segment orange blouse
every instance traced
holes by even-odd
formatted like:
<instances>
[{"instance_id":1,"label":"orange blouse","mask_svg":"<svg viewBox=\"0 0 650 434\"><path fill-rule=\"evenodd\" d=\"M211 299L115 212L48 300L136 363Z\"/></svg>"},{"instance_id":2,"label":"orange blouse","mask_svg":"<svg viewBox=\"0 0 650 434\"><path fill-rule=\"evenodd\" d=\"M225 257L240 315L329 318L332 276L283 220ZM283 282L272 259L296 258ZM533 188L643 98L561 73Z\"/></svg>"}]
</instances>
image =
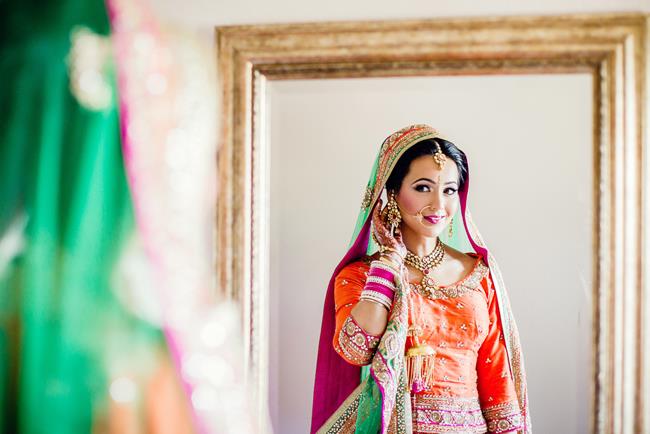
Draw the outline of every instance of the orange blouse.
<instances>
[{"instance_id":1,"label":"orange blouse","mask_svg":"<svg viewBox=\"0 0 650 434\"><path fill-rule=\"evenodd\" d=\"M409 312L409 326L415 321L423 330L419 340L432 346L436 352L434 380L430 388L412 396L413 433L501 433L514 432L523 427L523 418L520 412L513 381L510 374L506 349L502 334L495 291L493 287L488 268L479 255L473 254L477 258L472 271L453 285L444 286L429 295L420 291L418 285L412 284L409 297L412 308ZM357 365L369 365L381 337L369 335L355 322L350 312L359 299L364 286L371 258L365 257L344 267L335 279L334 295L336 310L336 327L333 344L338 354L350 363Z\"/></svg>"}]
</instances>

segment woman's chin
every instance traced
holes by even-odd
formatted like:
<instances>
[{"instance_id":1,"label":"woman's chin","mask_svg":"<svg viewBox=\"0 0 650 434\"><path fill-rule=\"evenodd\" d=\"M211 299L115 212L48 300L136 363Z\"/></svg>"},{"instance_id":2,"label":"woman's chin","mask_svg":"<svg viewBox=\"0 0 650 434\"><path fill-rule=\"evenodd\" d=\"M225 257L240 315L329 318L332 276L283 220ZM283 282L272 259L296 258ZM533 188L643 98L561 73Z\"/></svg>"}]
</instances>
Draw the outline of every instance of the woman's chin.
<instances>
[{"instance_id":1,"label":"woman's chin","mask_svg":"<svg viewBox=\"0 0 650 434\"><path fill-rule=\"evenodd\" d=\"M440 228L436 227L437 226L427 227L420 226L417 228L410 228L410 231L415 233L422 237L429 238L436 238L442 233L444 228Z\"/></svg>"}]
</instances>

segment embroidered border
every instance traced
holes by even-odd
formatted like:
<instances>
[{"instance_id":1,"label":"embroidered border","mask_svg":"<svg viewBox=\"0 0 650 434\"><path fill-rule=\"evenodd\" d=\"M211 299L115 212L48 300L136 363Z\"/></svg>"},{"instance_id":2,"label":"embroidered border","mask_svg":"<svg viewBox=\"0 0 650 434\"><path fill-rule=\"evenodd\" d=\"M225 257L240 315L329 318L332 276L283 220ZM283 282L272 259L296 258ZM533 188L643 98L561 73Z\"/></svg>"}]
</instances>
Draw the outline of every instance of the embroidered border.
<instances>
[{"instance_id":1,"label":"embroidered border","mask_svg":"<svg viewBox=\"0 0 650 434\"><path fill-rule=\"evenodd\" d=\"M489 268L485 265L483 261L478 261L477 265L469 275L456 284L436 289L431 291L418 284L410 283L411 288L427 298L434 299L444 299L460 297L473 290L479 289L480 283L489 273Z\"/></svg>"},{"instance_id":2,"label":"embroidered border","mask_svg":"<svg viewBox=\"0 0 650 434\"><path fill-rule=\"evenodd\" d=\"M356 424L358 405L359 407L360 395L362 390L365 386L365 380L350 394L337 410L325 423L317 432L317 434L333 434L354 433Z\"/></svg>"},{"instance_id":3,"label":"embroidered border","mask_svg":"<svg viewBox=\"0 0 650 434\"><path fill-rule=\"evenodd\" d=\"M339 346L346 359L354 364L362 365L369 364L376 349L379 343L379 338L368 334L359 326L350 314L345 321L339 334L338 340Z\"/></svg>"},{"instance_id":4,"label":"embroidered border","mask_svg":"<svg viewBox=\"0 0 650 434\"><path fill-rule=\"evenodd\" d=\"M464 398L444 397L425 394L417 394L412 397L413 417L413 432L422 433L448 433L481 434L486 433L487 425L482 412L478 398Z\"/></svg>"},{"instance_id":5,"label":"embroidered border","mask_svg":"<svg viewBox=\"0 0 650 434\"><path fill-rule=\"evenodd\" d=\"M484 416L487 421L488 429L488 433L493 434L505 433L523 429L524 425L524 421L517 402L513 401L504 403L483 409Z\"/></svg>"},{"instance_id":6,"label":"embroidered border","mask_svg":"<svg viewBox=\"0 0 650 434\"><path fill-rule=\"evenodd\" d=\"M421 124L417 124L403 128L387 137L381 145L379 154L381 157L377 163L375 184L367 186L363 196L361 208L365 210L375 203L381 192L389 175L397 161L402 155L404 151L417 142L430 138L442 137L436 130L427 125Z\"/></svg>"}]
</instances>

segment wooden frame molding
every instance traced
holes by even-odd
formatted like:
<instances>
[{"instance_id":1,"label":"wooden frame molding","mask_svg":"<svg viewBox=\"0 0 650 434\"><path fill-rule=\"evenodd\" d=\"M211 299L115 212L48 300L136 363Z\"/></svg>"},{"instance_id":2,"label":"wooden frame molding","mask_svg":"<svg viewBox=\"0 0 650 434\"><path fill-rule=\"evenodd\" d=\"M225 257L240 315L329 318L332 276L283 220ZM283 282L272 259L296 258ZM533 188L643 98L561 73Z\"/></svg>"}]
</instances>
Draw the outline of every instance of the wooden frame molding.
<instances>
[{"instance_id":1,"label":"wooden frame molding","mask_svg":"<svg viewBox=\"0 0 650 434\"><path fill-rule=\"evenodd\" d=\"M581 72L593 75L594 175L593 328L592 433L649 433L648 372L648 311L647 254L648 248L647 159L648 133L649 16L639 13L371 22L352 22L218 27L216 33L222 110L220 146L218 154L218 178L219 190L216 227L217 283L226 296L241 301L249 376L259 404L258 417L263 420L267 391L269 268L269 203L268 146L266 134L265 87L268 80L412 76L553 73Z\"/></svg>"}]
</instances>

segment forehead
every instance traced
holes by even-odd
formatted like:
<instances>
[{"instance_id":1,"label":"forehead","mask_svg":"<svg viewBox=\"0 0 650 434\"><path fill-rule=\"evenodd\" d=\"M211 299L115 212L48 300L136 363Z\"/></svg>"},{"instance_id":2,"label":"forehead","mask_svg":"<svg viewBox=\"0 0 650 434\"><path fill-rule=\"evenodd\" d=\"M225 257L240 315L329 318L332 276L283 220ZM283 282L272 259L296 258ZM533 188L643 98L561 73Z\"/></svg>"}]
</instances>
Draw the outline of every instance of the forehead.
<instances>
[{"instance_id":1,"label":"forehead","mask_svg":"<svg viewBox=\"0 0 650 434\"><path fill-rule=\"evenodd\" d=\"M405 179L413 180L424 177L435 180L439 177L444 182L458 180L458 170L454 161L449 158L448 157L442 170L434 160L432 155L425 155L417 158L412 161Z\"/></svg>"}]
</instances>

